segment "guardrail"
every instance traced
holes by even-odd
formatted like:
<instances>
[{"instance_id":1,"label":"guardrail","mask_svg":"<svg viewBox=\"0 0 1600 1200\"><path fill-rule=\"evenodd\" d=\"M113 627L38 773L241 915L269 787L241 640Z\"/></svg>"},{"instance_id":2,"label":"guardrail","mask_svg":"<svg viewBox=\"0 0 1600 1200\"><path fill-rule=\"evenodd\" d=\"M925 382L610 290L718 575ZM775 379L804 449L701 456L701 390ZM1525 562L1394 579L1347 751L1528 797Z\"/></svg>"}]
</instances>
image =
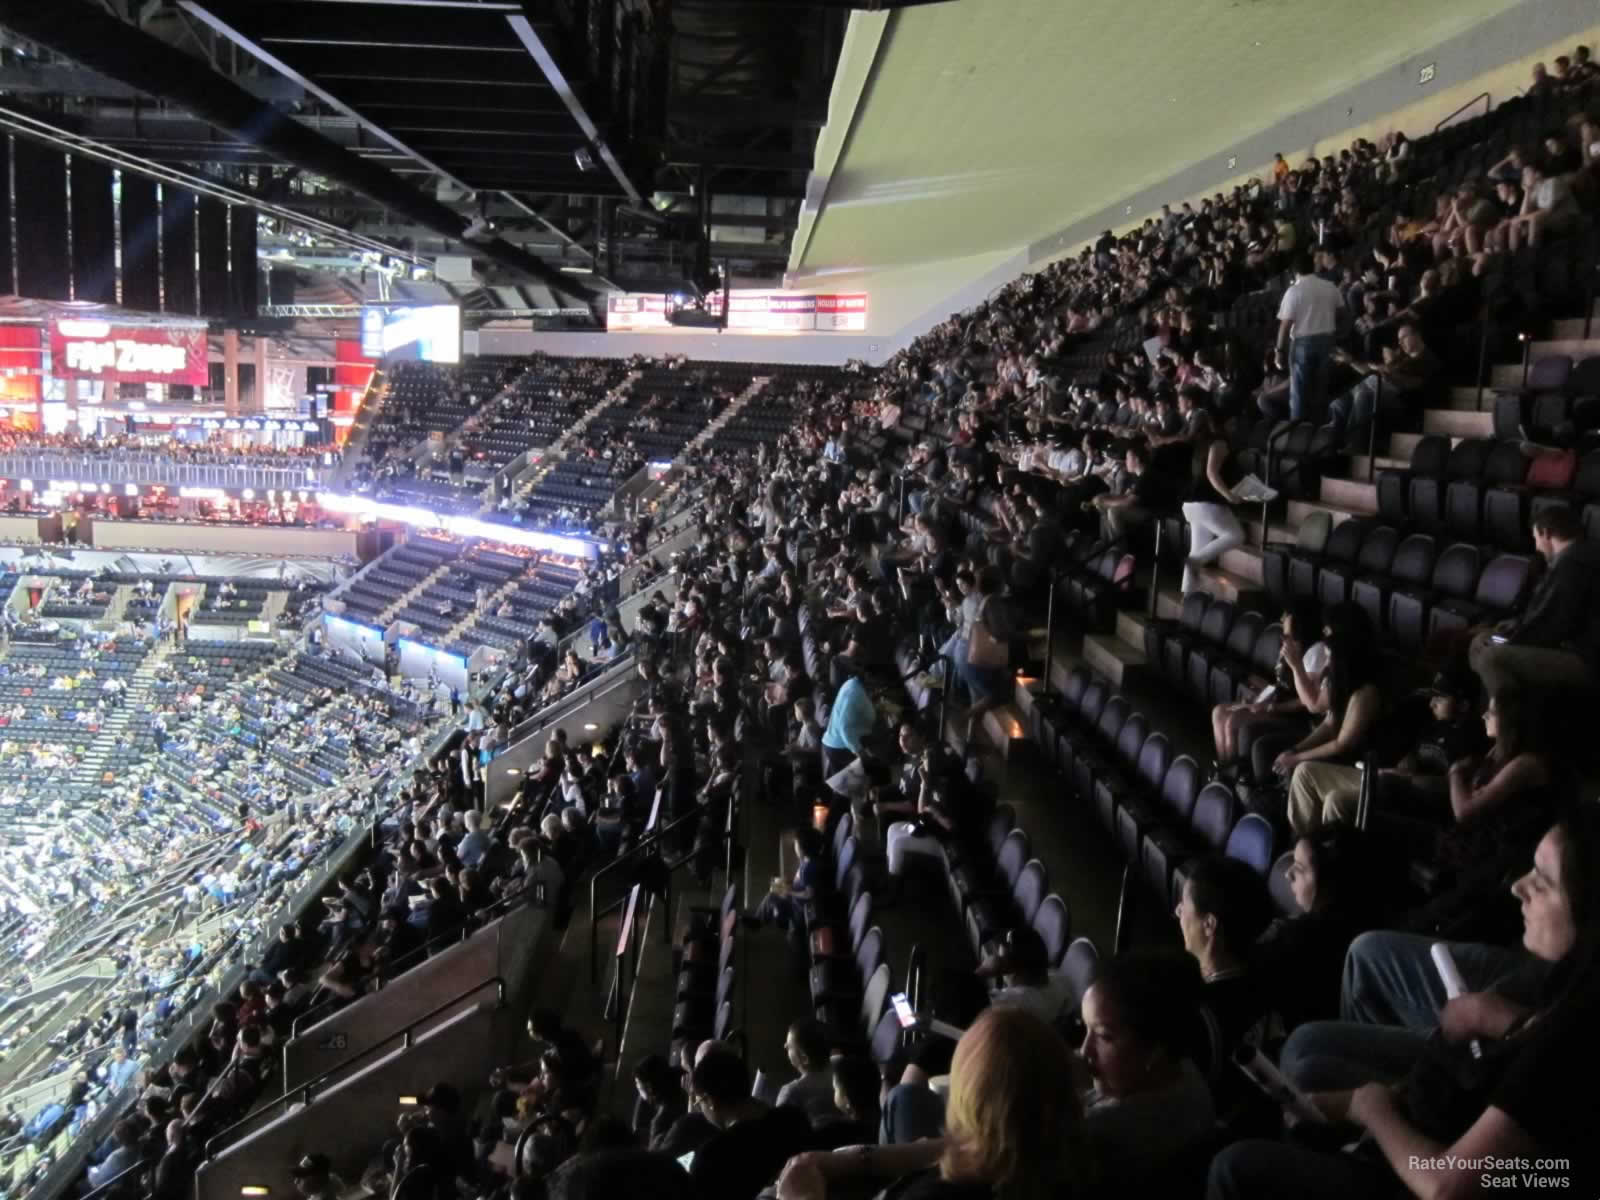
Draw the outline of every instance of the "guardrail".
<instances>
[{"instance_id":1,"label":"guardrail","mask_svg":"<svg viewBox=\"0 0 1600 1200\"><path fill-rule=\"evenodd\" d=\"M305 467L275 467L251 465L188 463L157 455L122 458L103 458L90 455L31 453L0 454L0 473L6 477L36 481L70 481L100 489L101 485L121 486L131 484L291 491L317 489L332 472L316 460L308 460Z\"/></svg>"},{"instance_id":2,"label":"guardrail","mask_svg":"<svg viewBox=\"0 0 1600 1200\"><path fill-rule=\"evenodd\" d=\"M495 988L497 1005L504 1004L505 980L497 976L470 988L431 1010L387 1038L341 1061L305 1083L299 1085L268 1101L208 1139L205 1144L203 1158L208 1161L221 1150L237 1141L246 1127L259 1124L262 1119L287 1112L291 1104L309 1105L318 1089L335 1076L346 1073L357 1063L395 1049L409 1049L420 1029L429 1022L487 988Z\"/></svg>"}]
</instances>

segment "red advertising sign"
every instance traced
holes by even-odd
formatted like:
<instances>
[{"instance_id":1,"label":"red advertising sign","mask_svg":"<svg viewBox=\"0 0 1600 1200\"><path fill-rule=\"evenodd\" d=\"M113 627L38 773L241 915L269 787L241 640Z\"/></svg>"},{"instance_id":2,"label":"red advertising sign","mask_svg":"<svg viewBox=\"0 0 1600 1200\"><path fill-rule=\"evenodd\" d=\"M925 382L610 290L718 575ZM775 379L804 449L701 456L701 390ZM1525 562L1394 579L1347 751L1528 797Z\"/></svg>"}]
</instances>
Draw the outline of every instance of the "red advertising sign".
<instances>
[{"instance_id":1,"label":"red advertising sign","mask_svg":"<svg viewBox=\"0 0 1600 1200\"><path fill-rule=\"evenodd\" d=\"M97 319L58 318L50 322L51 373L58 378L97 379L111 382L185 384L204 387L209 381L206 328L120 325Z\"/></svg>"}]
</instances>

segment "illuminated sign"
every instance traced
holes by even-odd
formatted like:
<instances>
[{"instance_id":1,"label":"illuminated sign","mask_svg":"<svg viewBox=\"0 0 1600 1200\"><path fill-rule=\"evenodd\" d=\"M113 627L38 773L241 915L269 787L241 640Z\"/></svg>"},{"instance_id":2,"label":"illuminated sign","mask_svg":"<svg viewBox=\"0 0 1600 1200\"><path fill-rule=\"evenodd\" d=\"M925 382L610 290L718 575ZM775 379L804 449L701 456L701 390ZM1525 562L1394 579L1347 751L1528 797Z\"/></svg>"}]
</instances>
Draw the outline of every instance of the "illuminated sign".
<instances>
[{"instance_id":1,"label":"illuminated sign","mask_svg":"<svg viewBox=\"0 0 1600 1200\"><path fill-rule=\"evenodd\" d=\"M50 323L51 374L59 378L87 379L134 383L173 383L204 386L209 382L206 331L204 327L129 326L78 318L59 318Z\"/></svg>"},{"instance_id":2,"label":"illuminated sign","mask_svg":"<svg viewBox=\"0 0 1600 1200\"><path fill-rule=\"evenodd\" d=\"M736 290L729 292L726 327L729 332L750 333L834 332L838 331L865 332L869 299L865 293L828 295ZM680 328L669 321L668 312L676 307L665 294L615 294L608 297L607 324L608 331L641 332ZM706 311L719 314L722 310L722 295L714 292L706 297Z\"/></svg>"}]
</instances>

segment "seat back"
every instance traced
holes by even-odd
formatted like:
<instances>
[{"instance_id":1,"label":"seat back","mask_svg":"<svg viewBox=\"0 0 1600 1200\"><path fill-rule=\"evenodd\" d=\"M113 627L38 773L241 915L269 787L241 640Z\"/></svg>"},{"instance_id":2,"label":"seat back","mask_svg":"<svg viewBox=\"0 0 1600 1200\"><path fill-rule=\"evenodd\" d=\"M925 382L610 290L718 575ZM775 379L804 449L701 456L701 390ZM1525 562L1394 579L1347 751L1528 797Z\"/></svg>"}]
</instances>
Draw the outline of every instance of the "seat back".
<instances>
[{"instance_id":1,"label":"seat back","mask_svg":"<svg viewBox=\"0 0 1600 1200\"><path fill-rule=\"evenodd\" d=\"M1163 779L1160 794L1163 808L1181 825L1185 825L1190 821L1200 786L1200 768L1195 759L1187 755L1181 755L1172 761Z\"/></svg>"},{"instance_id":2,"label":"seat back","mask_svg":"<svg viewBox=\"0 0 1600 1200\"><path fill-rule=\"evenodd\" d=\"M1424 435L1413 449L1410 464L1410 470L1413 475L1428 478L1444 478L1452 447L1450 438L1440 435Z\"/></svg>"},{"instance_id":3,"label":"seat back","mask_svg":"<svg viewBox=\"0 0 1600 1200\"><path fill-rule=\"evenodd\" d=\"M1459 543L1446 548L1436 561L1432 575L1432 591L1455 599L1465 599L1473 594L1480 572L1480 553L1475 546Z\"/></svg>"},{"instance_id":4,"label":"seat back","mask_svg":"<svg viewBox=\"0 0 1600 1200\"><path fill-rule=\"evenodd\" d=\"M1033 919L1033 927L1045 945L1046 960L1051 970L1057 970L1061 965L1069 944L1071 924L1069 911L1065 903L1058 894L1052 893L1044 897Z\"/></svg>"},{"instance_id":5,"label":"seat back","mask_svg":"<svg viewBox=\"0 0 1600 1200\"><path fill-rule=\"evenodd\" d=\"M1212 851L1220 852L1226 844L1235 821L1236 797L1232 789L1224 783L1214 781L1202 788L1195 800L1190 817L1190 830L1195 839L1203 846Z\"/></svg>"},{"instance_id":6,"label":"seat back","mask_svg":"<svg viewBox=\"0 0 1600 1200\"><path fill-rule=\"evenodd\" d=\"M1199 590L1186 593L1183 597L1178 620L1180 628L1190 631L1198 631L1202 620L1210 606L1212 598L1208 593Z\"/></svg>"},{"instance_id":7,"label":"seat back","mask_svg":"<svg viewBox=\"0 0 1600 1200\"><path fill-rule=\"evenodd\" d=\"M842 892L848 875L851 869L855 865L860 852L859 838L852 836L845 840L835 861L835 890Z\"/></svg>"},{"instance_id":8,"label":"seat back","mask_svg":"<svg viewBox=\"0 0 1600 1200\"><path fill-rule=\"evenodd\" d=\"M1573 360L1567 355L1547 355L1531 362L1527 377L1526 384L1528 392L1535 392L1565 390L1573 369Z\"/></svg>"},{"instance_id":9,"label":"seat back","mask_svg":"<svg viewBox=\"0 0 1600 1200\"><path fill-rule=\"evenodd\" d=\"M1169 739L1162 733L1156 732L1149 735L1139 753L1136 770L1137 777L1152 791L1158 790L1170 765L1172 756Z\"/></svg>"},{"instance_id":10,"label":"seat back","mask_svg":"<svg viewBox=\"0 0 1600 1200\"><path fill-rule=\"evenodd\" d=\"M1102 680L1094 680L1086 689L1080 702L1079 710L1083 722L1092 726L1097 722L1110 696L1110 686Z\"/></svg>"},{"instance_id":11,"label":"seat back","mask_svg":"<svg viewBox=\"0 0 1600 1200\"><path fill-rule=\"evenodd\" d=\"M1136 762L1147 737L1149 737L1148 720L1142 713L1135 713L1124 723L1116 742L1117 757L1125 763L1132 764Z\"/></svg>"},{"instance_id":12,"label":"seat back","mask_svg":"<svg viewBox=\"0 0 1600 1200\"><path fill-rule=\"evenodd\" d=\"M1015 827L1014 810L1008 805L998 805L991 817L987 834L987 841L991 855L997 859L1006 839Z\"/></svg>"},{"instance_id":13,"label":"seat back","mask_svg":"<svg viewBox=\"0 0 1600 1200\"><path fill-rule=\"evenodd\" d=\"M1012 898L1022 922L1031 926L1048 891L1048 873L1042 862L1036 858L1028 861L1021 870L1012 890Z\"/></svg>"},{"instance_id":14,"label":"seat back","mask_svg":"<svg viewBox=\"0 0 1600 1200\"><path fill-rule=\"evenodd\" d=\"M880 927L872 926L866 931L855 951L855 959L860 980L865 982L885 959L884 938Z\"/></svg>"},{"instance_id":15,"label":"seat back","mask_svg":"<svg viewBox=\"0 0 1600 1200\"><path fill-rule=\"evenodd\" d=\"M1031 842L1026 832L1021 829L1013 829L1008 835L996 858L996 872L1003 886L1008 890L1013 888L1023 868L1031 856Z\"/></svg>"},{"instance_id":16,"label":"seat back","mask_svg":"<svg viewBox=\"0 0 1600 1200\"><path fill-rule=\"evenodd\" d=\"M1272 828L1269 822L1259 814L1246 813L1235 825L1228 837L1224 852L1225 856L1246 863L1264 877L1273 859L1274 840Z\"/></svg>"},{"instance_id":17,"label":"seat back","mask_svg":"<svg viewBox=\"0 0 1600 1200\"><path fill-rule=\"evenodd\" d=\"M1282 627L1280 622L1272 622L1262 628L1251 652L1250 659L1252 665L1260 674L1270 677L1275 671L1281 648L1282 634Z\"/></svg>"},{"instance_id":18,"label":"seat back","mask_svg":"<svg viewBox=\"0 0 1600 1200\"><path fill-rule=\"evenodd\" d=\"M1514 486L1522 484L1528 470L1528 461L1515 443L1497 442L1492 446L1485 461L1482 478L1486 487L1505 486Z\"/></svg>"},{"instance_id":19,"label":"seat back","mask_svg":"<svg viewBox=\"0 0 1600 1200\"><path fill-rule=\"evenodd\" d=\"M899 1049L902 1035L902 1031L897 1014L891 1006L879 1015L872 1029L870 1040L871 1052L875 1062L882 1064L892 1060Z\"/></svg>"},{"instance_id":20,"label":"seat back","mask_svg":"<svg viewBox=\"0 0 1600 1200\"><path fill-rule=\"evenodd\" d=\"M1500 555L1490 561L1479 576L1474 594L1474 602L1496 612L1512 612L1520 606L1531 575L1530 560L1522 556Z\"/></svg>"},{"instance_id":21,"label":"seat back","mask_svg":"<svg viewBox=\"0 0 1600 1200\"><path fill-rule=\"evenodd\" d=\"M1067 993L1067 1006L1075 1016L1081 1005L1084 996L1097 977L1099 969L1099 954L1095 945L1088 937L1078 937L1071 942L1063 957L1061 970Z\"/></svg>"},{"instance_id":22,"label":"seat back","mask_svg":"<svg viewBox=\"0 0 1600 1200\"><path fill-rule=\"evenodd\" d=\"M1349 563L1354 561L1361 547L1368 529L1369 523L1358 518L1350 518L1336 525L1328 539L1323 559L1331 563Z\"/></svg>"},{"instance_id":23,"label":"seat back","mask_svg":"<svg viewBox=\"0 0 1600 1200\"><path fill-rule=\"evenodd\" d=\"M1261 632L1263 618L1259 612L1245 612L1238 615L1226 639L1225 648L1231 657L1242 662L1249 662L1255 646Z\"/></svg>"},{"instance_id":24,"label":"seat back","mask_svg":"<svg viewBox=\"0 0 1600 1200\"><path fill-rule=\"evenodd\" d=\"M844 843L852 836L854 820L852 813L848 810L841 815L836 827L833 840L833 852L836 862L842 851Z\"/></svg>"},{"instance_id":25,"label":"seat back","mask_svg":"<svg viewBox=\"0 0 1600 1200\"><path fill-rule=\"evenodd\" d=\"M1381 575L1389 573L1399 542L1398 530L1388 525L1380 525L1371 529L1363 540L1357 559L1357 577L1365 575Z\"/></svg>"},{"instance_id":26,"label":"seat back","mask_svg":"<svg viewBox=\"0 0 1600 1200\"><path fill-rule=\"evenodd\" d=\"M1075 708L1079 706L1082 697L1092 678L1088 669L1080 665L1072 668L1068 674L1062 689L1063 700L1069 708Z\"/></svg>"},{"instance_id":27,"label":"seat back","mask_svg":"<svg viewBox=\"0 0 1600 1200\"><path fill-rule=\"evenodd\" d=\"M1411 534L1400 543L1390 568L1390 574L1401 584L1413 587L1424 586L1429 579L1437 552L1435 538L1425 534Z\"/></svg>"},{"instance_id":28,"label":"seat back","mask_svg":"<svg viewBox=\"0 0 1600 1200\"><path fill-rule=\"evenodd\" d=\"M1321 510L1315 510L1301 520L1296 536L1296 548L1302 554L1309 556L1319 556L1325 553L1336 527L1333 526L1331 513Z\"/></svg>"},{"instance_id":29,"label":"seat back","mask_svg":"<svg viewBox=\"0 0 1600 1200\"><path fill-rule=\"evenodd\" d=\"M1097 729L1100 736L1107 744L1114 744L1130 713L1131 707L1125 698L1119 695L1111 698L1106 705L1097 724Z\"/></svg>"},{"instance_id":30,"label":"seat back","mask_svg":"<svg viewBox=\"0 0 1600 1200\"><path fill-rule=\"evenodd\" d=\"M873 902L872 893L863 891L855 900L850 909L849 923L850 945L853 949L859 948L871 921Z\"/></svg>"},{"instance_id":31,"label":"seat back","mask_svg":"<svg viewBox=\"0 0 1600 1200\"><path fill-rule=\"evenodd\" d=\"M1211 605L1202 620L1199 635L1202 640L1218 646L1224 644L1233 624L1235 610L1233 605L1226 601L1217 600Z\"/></svg>"},{"instance_id":32,"label":"seat back","mask_svg":"<svg viewBox=\"0 0 1600 1200\"><path fill-rule=\"evenodd\" d=\"M1444 476L1449 480L1476 480L1482 477L1488 457L1496 443L1492 439L1468 438L1456 444L1449 453Z\"/></svg>"},{"instance_id":33,"label":"seat back","mask_svg":"<svg viewBox=\"0 0 1600 1200\"><path fill-rule=\"evenodd\" d=\"M863 998L861 1012L861 1027L864 1031L872 1029L877 1018L883 1011L888 996L890 984L890 968L888 963L881 961L867 980L863 989Z\"/></svg>"}]
</instances>

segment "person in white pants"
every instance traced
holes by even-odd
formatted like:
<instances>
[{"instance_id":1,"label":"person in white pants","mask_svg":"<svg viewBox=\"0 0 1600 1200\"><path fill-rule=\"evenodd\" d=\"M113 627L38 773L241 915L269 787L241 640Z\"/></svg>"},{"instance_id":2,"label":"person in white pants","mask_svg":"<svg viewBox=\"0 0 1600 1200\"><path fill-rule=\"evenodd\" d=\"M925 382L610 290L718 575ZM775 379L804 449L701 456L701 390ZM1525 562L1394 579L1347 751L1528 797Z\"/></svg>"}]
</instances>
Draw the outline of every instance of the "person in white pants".
<instances>
[{"instance_id":1,"label":"person in white pants","mask_svg":"<svg viewBox=\"0 0 1600 1200\"><path fill-rule=\"evenodd\" d=\"M1186 593L1199 586L1198 569L1216 561L1228 550L1243 544L1244 530L1232 508L1240 501L1233 490L1238 481L1238 473L1231 465L1231 451L1226 441L1218 438L1207 449L1203 470L1195 482L1194 499L1182 505L1182 512L1190 527L1190 548L1183 575L1182 590Z\"/></svg>"},{"instance_id":2,"label":"person in white pants","mask_svg":"<svg viewBox=\"0 0 1600 1200\"><path fill-rule=\"evenodd\" d=\"M897 822L889 826L886 837L887 870L890 875L897 878L902 875L908 855L922 855L937 859L942 864L947 862L945 850L938 839L911 822Z\"/></svg>"}]
</instances>

